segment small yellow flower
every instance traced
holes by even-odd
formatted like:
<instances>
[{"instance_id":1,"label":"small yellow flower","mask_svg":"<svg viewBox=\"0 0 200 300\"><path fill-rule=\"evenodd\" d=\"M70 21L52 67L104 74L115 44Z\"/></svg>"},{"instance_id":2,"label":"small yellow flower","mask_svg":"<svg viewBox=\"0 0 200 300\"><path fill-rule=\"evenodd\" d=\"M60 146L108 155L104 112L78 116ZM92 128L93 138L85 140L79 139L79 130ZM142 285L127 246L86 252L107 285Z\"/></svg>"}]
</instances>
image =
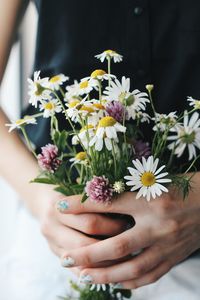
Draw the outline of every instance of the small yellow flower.
<instances>
[{"instance_id":1,"label":"small yellow flower","mask_svg":"<svg viewBox=\"0 0 200 300\"><path fill-rule=\"evenodd\" d=\"M105 116L107 117L103 117L99 122L98 127L107 127L114 126L117 122L114 118L110 116Z\"/></svg>"},{"instance_id":2,"label":"small yellow flower","mask_svg":"<svg viewBox=\"0 0 200 300\"><path fill-rule=\"evenodd\" d=\"M101 77L107 73L103 70L99 69L100 70L96 70L91 73L91 78L95 78L95 79L99 77Z\"/></svg>"},{"instance_id":3,"label":"small yellow flower","mask_svg":"<svg viewBox=\"0 0 200 300\"><path fill-rule=\"evenodd\" d=\"M74 100L68 104L69 109L70 108L73 108L77 106L80 102L80 100L76 99L78 100Z\"/></svg>"},{"instance_id":4,"label":"small yellow flower","mask_svg":"<svg viewBox=\"0 0 200 300\"><path fill-rule=\"evenodd\" d=\"M84 89L88 87L89 85L89 84L88 80L87 80L80 82L80 84L79 85L81 89Z\"/></svg>"},{"instance_id":5,"label":"small yellow flower","mask_svg":"<svg viewBox=\"0 0 200 300\"><path fill-rule=\"evenodd\" d=\"M82 161L86 159L87 157L87 156L86 152L82 152L84 151L77 153L75 157L77 161L78 160L81 160Z\"/></svg>"}]
</instances>

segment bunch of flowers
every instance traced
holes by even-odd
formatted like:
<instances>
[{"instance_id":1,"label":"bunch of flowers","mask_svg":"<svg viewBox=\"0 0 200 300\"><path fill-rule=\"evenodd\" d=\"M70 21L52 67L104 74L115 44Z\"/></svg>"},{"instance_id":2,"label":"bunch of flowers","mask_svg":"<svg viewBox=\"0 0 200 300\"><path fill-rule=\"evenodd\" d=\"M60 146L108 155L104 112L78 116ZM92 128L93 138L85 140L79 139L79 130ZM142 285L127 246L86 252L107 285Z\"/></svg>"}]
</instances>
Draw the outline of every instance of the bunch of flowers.
<instances>
[{"instance_id":1,"label":"bunch of flowers","mask_svg":"<svg viewBox=\"0 0 200 300\"><path fill-rule=\"evenodd\" d=\"M197 111L200 107L200 101L188 96L190 108L179 114L172 112L168 114L161 114L156 111L152 98L152 91L154 86L150 84L146 86L146 93L130 87L130 79L124 76L120 79L111 73L111 62L118 63L122 61L122 56L113 50L107 50L95 57L103 63L107 61L107 70L102 69L94 70L90 75L63 88L63 84L70 79L61 73L51 78L40 78L40 72L34 72L34 80L28 79L30 102L35 108L39 108L39 112L32 116L27 116L10 124L9 132L16 128L21 129L30 149L38 161L41 171L37 178L32 181L56 185L55 190L67 195L82 193L82 201L88 200L98 203L108 204L115 199L115 195L128 191L137 192L136 198L141 198L149 201L168 192L169 185L174 185L183 191L183 198L187 196L190 188L192 175L188 175L190 171L194 170L196 161L199 157L200 143L200 119ZM26 125L37 124L38 117L50 118L52 143L42 147L40 155L36 153L26 133ZM101 291L105 296L109 294L110 299L122 299L130 297L129 293L124 296L123 291L119 290L115 294L108 284ZM66 119L66 128L71 127L70 131L59 129L58 114L64 114ZM151 129L151 138L148 142L141 129L144 124ZM92 287L91 294L98 291Z\"/></svg>"}]
</instances>

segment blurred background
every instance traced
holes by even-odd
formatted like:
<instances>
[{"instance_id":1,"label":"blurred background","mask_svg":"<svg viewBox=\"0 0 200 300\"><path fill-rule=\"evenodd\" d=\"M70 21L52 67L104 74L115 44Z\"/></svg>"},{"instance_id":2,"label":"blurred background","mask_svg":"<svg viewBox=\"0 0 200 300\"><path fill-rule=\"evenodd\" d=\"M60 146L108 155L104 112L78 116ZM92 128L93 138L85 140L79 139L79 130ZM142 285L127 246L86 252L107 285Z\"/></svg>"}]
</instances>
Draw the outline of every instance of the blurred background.
<instances>
[{"instance_id":1,"label":"blurred background","mask_svg":"<svg viewBox=\"0 0 200 300\"><path fill-rule=\"evenodd\" d=\"M0 104L11 120L14 120L19 117L22 106L23 108L27 103L27 78L31 76L34 57L35 40L37 27L37 13L34 4L30 3L24 17L14 44L12 49L0 91ZM19 204L16 194L8 184L0 176L0 199L1 203L0 216L0 256L7 251L8 251L15 233L16 211Z\"/></svg>"}]
</instances>

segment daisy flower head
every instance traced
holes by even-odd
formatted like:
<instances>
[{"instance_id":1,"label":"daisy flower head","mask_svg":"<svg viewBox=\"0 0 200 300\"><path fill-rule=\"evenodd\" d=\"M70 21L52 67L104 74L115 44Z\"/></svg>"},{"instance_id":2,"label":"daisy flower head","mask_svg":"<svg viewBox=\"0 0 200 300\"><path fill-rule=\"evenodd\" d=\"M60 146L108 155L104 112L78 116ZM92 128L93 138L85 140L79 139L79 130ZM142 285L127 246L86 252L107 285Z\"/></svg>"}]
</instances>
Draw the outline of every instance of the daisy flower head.
<instances>
[{"instance_id":1,"label":"daisy flower head","mask_svg":"<svg viewBox=\"0 0 200 300\"><path fill-rule=\"evenodd\" d=\"M96 81L94 80L88 80L82 79L80 83L79 84L80 92L79 90L79 95L89 94L97 85Z\"/></svg>"},{"instance_id":2,"label":"daisy flower head","mask_svg":"<svg viewBox=\"0 0 200 300\"><path fill-rule=\"evenodd\" d=\"M73 162L73 164L83 164L87 163L87 153L83 151L82 151L78 153L77 153L75 157L70 159L70 160L68 161Z\"/></svg>"},{"instance_id":3,"label":"daisy flower head","mask_svg":"<svg viewBox=\"0 0 200 300\"><path fill-rule=\"evenodd\" d=\"M168 190L163 184L167 184L171 182L171 179L167 178L168 172L165 172L161 173L161 171L165 168L165 164L157 169L159 163L159 159L158 158L154 160L153 156L151 156L147 158L149 159L142 158L142 162L137 159L132 161L134 168L130 167L128 169L130 173L130 175L123 177L127 180L126 184L132 187L130 191L135 191L139 190L136 196L136 199L140 198L141 196L146 198L147 201L150 201L151 198L155 199L157 196L161 196L162 192L168 192Z\"/></svg>"},{"instance_id":4,"label":"daisy flower head","mask_svg":"<svg viewBox=\"0 0 200 300\"><path fill-rule=\"evenodd\" d=\"M104 92L106 100L107 99L111 101L116 100L120 101L123 103L125 99L127 99L130 95L130 78L125 78L127 77L123 76L121 82L118 79L114 79L116 80L110 82L110 86L106 87L106 89Z\"/></svg>"},{"instance_id":5,"label":"daisy flower head","mask_svg":"<svg viewBox=\"0 0 200 300\"><path fill-rule=\"evenodd\" d=\"M114 63L118 63L122 61L123 57L123 56L117 53L116 51L112 50L106 50L101 53L95 56L98 59L103 63L105 59L110 60L108 59L113 59Z\"/></svg>"},{"instance_id":6,"label":"daisy flower head","mask_svg":"<svg viewBox=\"0 0 200 300\"><path fill-rule=\"evenodd\" d=\"M194 109L199 110L200 110L200 100L197 100L190 96L191 97L186 98L188 99L186 100L190 102L189 105L194 107Z\"/></svg>"},{"instance_id":7,"label":"daisy flower head","mask_svg":"<svg viewBox=\"0 0 200 300\"><path fill-rule=\"evenodd\" d=\"M169 129L171 131L173 130L174 132L174 128L177 124L177 122L178 116L177 118L176 112L171 112L168 114L164 114L156 113L155 117L151 119L154 121L155 121L155 126L153 128L154 132L155 131L159 130L163 132L167 129Z\"/></svg>"},{"instance_id":8,"label":"daisy flower head","mask_svg":"<svg viewBox=\"0 0 200 300\"><path fill-rule=\"evenodd\" d=\"M85 149L87 149L89 145L89 141L94 137L95 133L95 129L93 125L91 124L89 124L85 126L80 130L80 132L72 137L72 144L75 145L79 144L81 142Z\"/></svg>"},{"instance_id":9,"label":"daisy flower head","mask_svg":"<svg viewBox=\"0 0 200 300\"><path fill-rule=\"evenodd\" d=\"M126 100L125 102L126 104L127 116L127 120L129 120L132 118L134 121L138 116L138 112L143 111L146 109L146 104L150 102L148 98L148 97L147 93L143 92L140 92L138 89L134 90ZM148 120L148 115L146 114L147 115L143 115L143 120Z\"/></svg>"},{"instance_id":10,"label":"daisy flower head","mask_svg":"<svg viewBox=\"0 0 200 300\"><path fill-rule=\"evenodd\" d=\"M178 124L176 127L176 135L168 137L168 140L174 141L168 146L169 149L174 151L175 155L177 155L177 157L181 157L181 156L187 147L188 148L189 156L189 160L191 160L196 157L196 148L200 150L200 121L199 114L196 112L193 113L190 119L189 118L187 110L186 112L185 110L183 124Z\"/></svg>"},{"instance_id":11,"label":"daisy flower head","mask_svg":"<svg viewBox=\"0 0 200 300\"><path fill-rule=\"evenodd\" d=\"M111 78L115 78L115 75L109 74L105 71L101 69L96 69L98 70L95 70L91 73L89 77L83 78L84 82L85 80L89 81L88 80L90 81L94 84L97 82L96 81L110 80ZM93 82L95 81L95 83L94 83Z\"/></svg>"},{"instance_id":12,"label":"daisy flower head","mask_svg":"<svg viewBox=\"0 0 200 300\"><path fill-rule=\"evenodd\" d=\"M93 146L95 143L95 150L100 151L102 150L104 143L105 143L106 148L110 151L112 150L113 146L112 141L118 142L118 138L117 134L118 132L125 133L126 131L126 127L122 125L113 118L114 117L109 116L105 116L99 121L96 132L94 136L90 142L89 146Z\"/></svg>"},{"instance_id":13,"label":"daisy flower head","mask_svg":"<svg viewBox=\"0 0 200 300\"><path fill-rule=\"evenodd\" d=\"M63 83L67 81L68 79L69 81L69 77L68 77L63 74L60 74L56 75L50 78L49 80L50 88L54 90L59 90L60 86L64 84Z\"/></svg>"},{"instance_id":14,"label":"daisy flower head","mask_svg":"<svg viewBox=\"0 0 200 300\"><path fill-rule=\"evenodd\" d=\"M72 99L69 103L66 103L67 108L66 112L68 116L72 121L76 123L77 122L79 121L79 114L80 114L79 110L83 105L83 104L85 101L85 99L80 100L77 98Z\"/></svg>"},{"instance_id":15,"label":"daisy flower head","mask_svg":"<svg viewBox=\"0 0 200 300\"><path fill-rule=\"evenodd\" d=\"M62 108L58 100L56 99L52 99L48 101L42 101L40 105L40 111L43 111L43 116L44 118L48 118L52 116L56 113L60 113L62 110Z\"/></svg>"},{"instance_id":16,"label":"daisy flower head","mask_svg":"<svg viewBox=\"0 0 200 300\"><path fill-rule=\"evenodd\" d=\"M13 131L14 129L19 128L28 124L37 124L36 118L35 118L31 116L25 116L24 118L20 119L17 120L9 124L5 124L5 126L11 127L9 129L9 132Z\"/></svg>"},{"instance_id":17,"label":"daisy flower head","mask_svg":"<svg viewBox=\"0 0 200 300\"><path fill-rule=\"evenodd\" d=\"M49 84L49 78L40 78L40 71L36 71L35 73L34 71L34 78L33 80L29 78L28 79L29 86L27 87L29 88L28 95L30 96L29 103L31 103L36 109L39 102L43 100L51 98L50 97L51 91L47 89L50 87Z\"/></svg>"},{"instance_id":18,"label":"daisy flower head","mask_svg":"<svg viewBox=\"0 0 200 300\"><path fill-rule=\"evenodd\" d=\"M72 100L74 98L79 98L81 92L80 85L76 79L72 85L68 85L66 88L67 92L65 94L65 101L68 102Z\"/></svg>"}]
</instances>

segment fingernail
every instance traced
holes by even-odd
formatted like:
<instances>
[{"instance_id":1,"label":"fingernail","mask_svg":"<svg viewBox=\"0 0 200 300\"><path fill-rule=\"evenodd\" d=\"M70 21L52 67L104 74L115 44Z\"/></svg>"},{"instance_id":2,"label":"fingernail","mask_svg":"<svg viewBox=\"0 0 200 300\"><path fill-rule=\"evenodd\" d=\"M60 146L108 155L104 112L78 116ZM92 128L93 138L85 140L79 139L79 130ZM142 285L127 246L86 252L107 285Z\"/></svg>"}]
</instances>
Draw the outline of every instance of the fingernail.
<instances>
[{"instance_id":1,"label":"fingernail","mask_svg":"<svg viewBox=\"0 0 200 300\"><path fill-rule=\"evenodd\" d=\"M88 284L92 284L93 282L93 278L89 275L81 275L79 278L79 282L81 283Z\"/></svg>"},{"instance_id":2,"label":"fingernail","mask_svg":"<svg viewBox=\"0 0 200 300\"><path fill-rule=\"evenodd\" d=\"M64 257L66 258L63 258L61 263L63 267L71 267L75 264L75 260L73 258L69 257Z\"/></svg>"},{"instance_id":3,"label":"fingernail","mask_svg":"<svg viewBox=\"0 0 200 300\"><path fill-rule=\"evenodd\" d=\"M61 212L62 212L66 211L69 207L69 205L67 201L65 200L61 200L63 201L59 201L57 204L57 209Z\"/></svg>"},{"instance_id":4,"label":"fingernail","mask_svg":"<svg viewBox=\"0 0 200 300\"><path fill-rule=\"evenodd\" d=\"M115 284L114 284L113 288L116 289L123 289L123 285L121 283L117 283Z\"/></svg>"}]
</instances>

